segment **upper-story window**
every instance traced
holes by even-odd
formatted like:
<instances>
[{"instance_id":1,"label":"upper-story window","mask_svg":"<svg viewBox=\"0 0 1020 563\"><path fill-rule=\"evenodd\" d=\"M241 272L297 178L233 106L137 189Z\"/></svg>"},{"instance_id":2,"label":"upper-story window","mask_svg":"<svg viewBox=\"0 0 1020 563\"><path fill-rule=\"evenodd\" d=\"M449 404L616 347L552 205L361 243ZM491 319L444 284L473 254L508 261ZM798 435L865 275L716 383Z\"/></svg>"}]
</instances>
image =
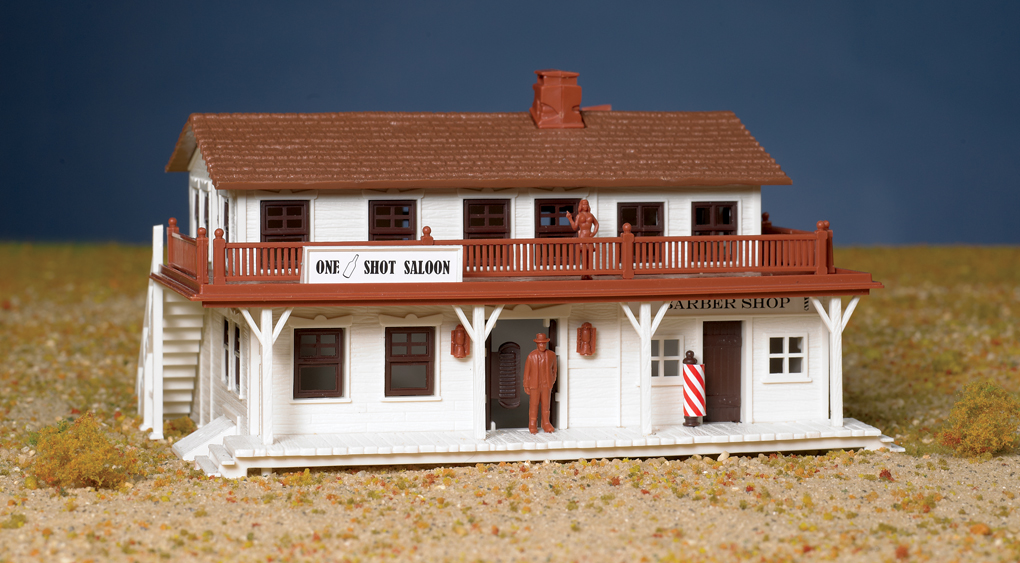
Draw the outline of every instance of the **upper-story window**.
<instances>
[{"instance_id":1,"label":"upper-story window","mask_svg":"<svg viewBox=\"0 0 1020 563\"><path fill-rule=\"evenodd\" d=\"M381 200L369 202L369 241L386 240L416 240L416 202L412 200Z\"/></svg>"},{"instance_id":2,"label":"upper-story window","mask_svg":"<svg viewBox=\"0 0 1020 563\"><path fill-rule=\"evenodd\" d=\"M663 202L654 203L618 203L617 229L619 234L623 234L623 225L628 222L631 226L631 232L636 236L664 236L664 223Z\"/></svg>"},{"instance_id":3,"label":"upper-story window","mask_svg":"<svg viewBox=\"0 0 1020 563\"><path fill-rule=\"evenodd\" d=\"M567 212L576 215L580 199L536 199L535 204L535 238L570 237L576 237L576 232L571 227L569 221L566 216Z\"/></svg>"},{"instance_id":4,"label":"upper-story window","mask_svg":"<svg viewBox=\"0 0 1020 563\"><path fill-rule=\"evenodd\" d=\"M692 225L692 235L697 236L724 235L737 235L737 202L695 202L692 206L693 210Z\"/></svg>"},{"instance_id":5,"label":"upper-story window","mask_svg":"<svg viewBox=\"0 0 1020 563\"><path fill-rule=\"evenodd\" d=\"M501 239L510 237L510 224L509 217L510 199L468 199L463 202L464 210L464 224L463 233L464 239Z\"/></svg>"},{"instance_id":6,"label":"upper-story window","mask_svg":"<svg viewBox=\"0 0 1020 563\"><path fill-rule=\"evenodd\" d=\"M307 201L261 201L261 242L307 242L309 238L309 217Z\"/></svg>"}]
</instances>

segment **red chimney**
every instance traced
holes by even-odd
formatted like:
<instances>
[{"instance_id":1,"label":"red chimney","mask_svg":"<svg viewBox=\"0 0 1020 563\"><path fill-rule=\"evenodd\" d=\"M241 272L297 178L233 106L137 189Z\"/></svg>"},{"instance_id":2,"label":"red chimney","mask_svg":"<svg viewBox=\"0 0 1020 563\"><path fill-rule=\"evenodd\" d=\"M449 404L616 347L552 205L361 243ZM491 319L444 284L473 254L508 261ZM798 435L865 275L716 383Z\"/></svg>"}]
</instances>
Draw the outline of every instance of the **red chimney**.
<instances>
[{"instance_id":1,"label":"red chimney","mask_svg":"<svg viewBox=\"0 0 1020 563\"><path fill-rule=\"evenodd\" d=\"M581 93L581 87L577 85L578 73L550 69L534 71L538 76L537 82L533 86L535 94L533 103L530 112L538 128L583 128L584 124L580 113Z\"/></svg>"}]
</instances>

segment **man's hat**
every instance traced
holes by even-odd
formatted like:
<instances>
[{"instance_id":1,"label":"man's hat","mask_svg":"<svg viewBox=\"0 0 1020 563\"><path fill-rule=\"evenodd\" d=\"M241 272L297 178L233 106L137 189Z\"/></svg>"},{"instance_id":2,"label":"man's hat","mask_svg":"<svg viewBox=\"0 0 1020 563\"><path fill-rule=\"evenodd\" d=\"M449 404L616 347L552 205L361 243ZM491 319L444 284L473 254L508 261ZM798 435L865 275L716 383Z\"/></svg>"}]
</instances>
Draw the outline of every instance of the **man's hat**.
<instances>
[{"instance_id":1,"label":"man's hat","mask_svg":"<svg viewBox=\"0 0 1020 563\"><path fill-rule=\"evenodd\" d=\"M535 337L534 342L539 343L546 343L550 341L550 339L543 333L537 333L536 338Z\"/></svg>"}]
</instances>

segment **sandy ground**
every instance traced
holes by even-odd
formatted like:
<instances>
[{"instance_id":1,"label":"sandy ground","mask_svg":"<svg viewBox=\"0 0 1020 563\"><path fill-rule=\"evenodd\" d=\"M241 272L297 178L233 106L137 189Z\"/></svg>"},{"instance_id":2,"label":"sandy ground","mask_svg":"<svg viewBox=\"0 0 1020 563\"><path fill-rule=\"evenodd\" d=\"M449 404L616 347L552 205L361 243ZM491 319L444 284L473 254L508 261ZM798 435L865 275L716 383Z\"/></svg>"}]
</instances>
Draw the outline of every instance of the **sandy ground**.
<instances>
[{"instance_id":1,"label":"sandy ground","mask_svg":"<svg viewBox=\"0 0 1020 563\"><path fill-rule=\"evenodd\" d=\"M0 486L1 524L11 525L12 513L25 517L22 527L0 529L0 559L12 561L156 561L161 560L330 561L403 560L414 561L813 561L1016 561L1020 558L1019 455L977 462L937 457L917 458L884 452L831 453L817 456L730 457L721 462L710 459L589 460L568 463L502 464L451 467L339 469L232 480L202 477L181 461L167 461L162 473L116 491L27 489L13 462L4 462ZM32 452L0 452L7 459Z\"/></svg>"},{"instance_id":2,"label":"sandy ground","mask_svg":"<svg viewBox=\"0 0 1020 563\"><path fill-rule=\"evenodd\" d=\"M978 376L993 377L1015 391L1020 359L1014 329L1019 292L1012 253L973 249L946 262L937 251L871 249L857 258L902 265L903 272L925 272L922 280L906 277L858 309L846 346L848 414L880 427L915 455L868 452L789 456L589 461L444 467L346 468L233 480L209 478L169 454L169 443L146 441L133 419L135 366L144 296L137 283L148 264L147 252L103 247L38 249L0 244L5 263L32 263L0 274L0 561L666 561L1020 561L1019 455L974 462L937 455L933 436L959 385ZM35 455L30 438L39 429L89 410L97 412L111 436L144 450L146 473L119 490L26 488L25 476ZM984 285L972 284L973 273L953 274L964 265L981 274ZM928 277L948 285L930 287Z\"/></svg>"}]
</instances>

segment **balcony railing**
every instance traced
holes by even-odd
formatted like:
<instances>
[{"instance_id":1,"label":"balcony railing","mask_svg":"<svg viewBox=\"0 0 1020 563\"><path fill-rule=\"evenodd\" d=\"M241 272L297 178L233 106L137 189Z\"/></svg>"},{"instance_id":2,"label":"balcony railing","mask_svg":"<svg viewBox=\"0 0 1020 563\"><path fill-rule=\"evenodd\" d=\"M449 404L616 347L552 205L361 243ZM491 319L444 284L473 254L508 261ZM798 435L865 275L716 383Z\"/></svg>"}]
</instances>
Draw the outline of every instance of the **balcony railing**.
<instances>
[{"instance_id":1,"label":"balcony railing","mask_svg":"<svg viewBox=\"0 0 1020 563\"><path fill-rule=\"evenodd\" d=\"M518 239L434 240L429 227L424 227L421 239L413 241L378 241L247 243L231 243L224 240L222 230L218 229L212 242L212 260L208 259L209 242L204 228L199 228L196 239L180 234L175 219L170 219L167 236L168 264L165 270L175 279L190 286L253 282L295 282L300 280L304 246L392 246L451 245L463 248L463 279L593 276L632 279L636 276L753 273L765 275L801 274L829 274L835 271L832 258L832 232L827 221L819 221L815 232L772 227L767 214L763 214L763 235L742 236L637 237L630 232L630 225L624 225L624 233L620 237Z\"/></svg>"}]
</instances>

